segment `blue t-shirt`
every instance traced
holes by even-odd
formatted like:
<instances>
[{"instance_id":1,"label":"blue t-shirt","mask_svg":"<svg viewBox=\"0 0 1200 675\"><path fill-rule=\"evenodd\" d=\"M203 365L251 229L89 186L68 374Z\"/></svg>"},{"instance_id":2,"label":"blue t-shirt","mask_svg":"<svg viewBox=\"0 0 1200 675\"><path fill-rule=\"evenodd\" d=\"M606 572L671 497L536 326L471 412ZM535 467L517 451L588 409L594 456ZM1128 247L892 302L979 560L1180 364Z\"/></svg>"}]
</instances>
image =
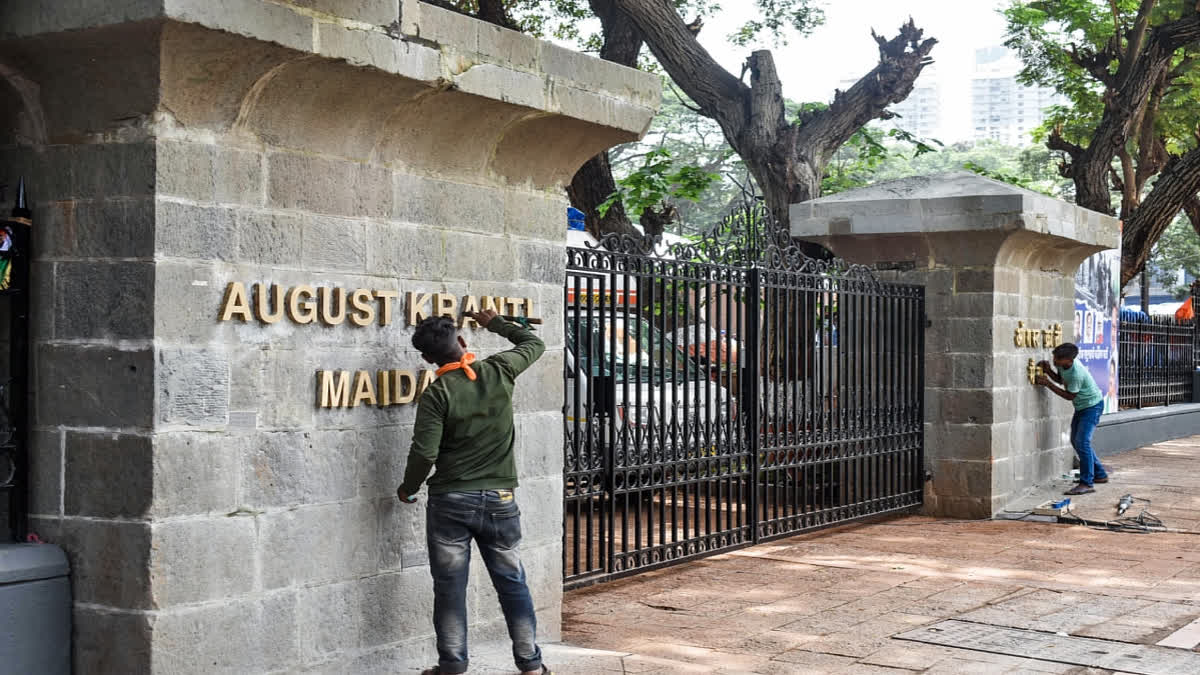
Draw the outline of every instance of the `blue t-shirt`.
<instances>
[{"instance_id":1,"label":"blue t-shirt","mask_svg":"<svg viewBox=\"0 0 1200 675\"><path fill-rule=\"evenodd\" d=\"M1092 376L1085 367L1076 360L1069 369L1060 369L1059 373L1063 380L1066 391L1077 395L1072 401L1076 410L1085 410L1100 404L1103 400L1103 395Z\"/></svg>"}]
</instances>

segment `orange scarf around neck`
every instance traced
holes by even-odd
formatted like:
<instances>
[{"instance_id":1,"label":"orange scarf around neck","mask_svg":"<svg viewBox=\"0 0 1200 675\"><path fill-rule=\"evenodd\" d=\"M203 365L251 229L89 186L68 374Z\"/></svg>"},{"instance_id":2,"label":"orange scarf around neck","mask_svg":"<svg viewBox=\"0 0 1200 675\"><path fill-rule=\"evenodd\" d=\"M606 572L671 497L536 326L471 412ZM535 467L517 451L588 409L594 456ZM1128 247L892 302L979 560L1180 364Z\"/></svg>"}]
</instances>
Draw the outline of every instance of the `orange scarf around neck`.
<instances>
[{"instance_id":1,"label":"orange scarf around neck","mask_svg":"<svg viewBox=\"0 0 1200 675\"><path fill-rule=\"evenodd\" d=\"M447 373L460 369L464 371L469 380L473 381L477 379L476 373L469 365L476 360L476 356L472 353L466 353L459 362L447 364L437 369L436 374L439 377Z\"/></svg>"}]
</instances>

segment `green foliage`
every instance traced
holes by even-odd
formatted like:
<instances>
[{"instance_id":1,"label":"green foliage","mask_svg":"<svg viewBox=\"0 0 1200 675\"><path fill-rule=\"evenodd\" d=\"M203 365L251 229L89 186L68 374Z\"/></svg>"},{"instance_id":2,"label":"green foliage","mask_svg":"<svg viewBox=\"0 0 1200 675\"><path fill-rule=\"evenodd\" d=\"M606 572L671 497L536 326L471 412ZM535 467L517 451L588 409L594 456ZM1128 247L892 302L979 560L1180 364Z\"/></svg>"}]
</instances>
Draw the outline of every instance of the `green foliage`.
<instances>
[{"instance_id":1,"label":"green foliage","mask_svg":"<svg viewBox=\"0 0 1200 675\"><path fill-rule=\"evenodd\" d=\"M822 182L822 194L832 194L864 186L873 182L878 169L891 160L906 161L915 160L925 155L938 152L944 145L938 140L923 140L908 132L898 128L884 130L867 126L859 129L835 154L827 168L827 173ZM809 103L804 108L813 106Z\"/></svg>"},{"instance_id":2,"label":"green foliage","mask_svg":"<svg viewBox=\"0 0 1200 675\"><path fill-rule=\"evenodd\" d=\"M602 42L588 0L508 0L506 4L508 12L523 32L541 38L550 38L573 43L583 51L598 52ZM817 0L754 0L756 16L739 27L728 39L742 47L765 38L776 44L783 44L791 30L802 36L808 34L824 22L824 14ZM723 6L716 0L673 0L674 8L688 20L704 20L720 13ZM473 14L478 12L478 0L448 0L451 4L463 11Z\"/></svg>"},{"instance_id":3,"label":"green foliage","mask_svg":"<svg viewBox=\"0 0 1200 675\"><path fill-rule=\"evenodd\" d=\"M1126 48L1142 0L1046 0L1030 2L1015 2L1003 12L1008 22L1007 46L1017 51L1024 65L1019 78L1024 83L1053 87L1069 99L1071 105L1052 108L1043 127L1037 133L1038 140L1044 140L1051 129L1061 128L1064 139L1086 148L1104 112L1105 83L1078 63L1073 54L1102 53L1119 35L1122 49ZM1179 153L1195 145L1193 132L1200 120L1200 102L1195 85L1200 84L1200 69L1192 60L1200 54L1200 45L1193 45L1176 53L1173 66L1180 69L1179 77L1172 83L1164 97L1156 130L1166 140L1169 151ZM1195 0L1159 0L1151 14L1151 27L1176 19L1195 5ZM1109 74L1117 74L1119 61L1112 59L1101 64ZM1130 151L1136 149L1136 137L1129 141ZM1118 18L1114 23L1114 4Z\"/></svg>"},{"instance_id":4,"label":"green foliage","mask_svg":"<svg viewBox=\"0 0 1200 675\"><path fill-rule=\"evenodd\" d=\"M646 209L661 209L674 199L695 201L721 176L692 165L678 163L667 148L656 148L646 153L641 166L617 181L618 190L597 208L602 216L618 201L622 202L631 218L636 221Z\"/></svg>"},{"instance_id":5,"label":"green foliage","mask_svg":"<svg viewBox=\"0 0 1200 675\"><path fill-rule=\"evenodd\" d=\"M824 11L812 0L754 0L758 9L759 17L746 22L727 38L734 44L745 47L750 45L764 35L769 37L773 43L779 45L786 44L788 31L793 31L801 36L809 35L815 28L824 22Z\"/></svg>"},{"instance_id":6,"label":"green foliage","mask_svg":"<svg viewBox=\"0 0 1200 675\"><path fill-rule=\"evenodd\" d=\"M1157 281L1167 287L1177 299L1183 300L1189 292L1187 284L1178 284L1178 271L1182 270L1193 278L1200 278L1200 239L1186 217L1181 216L1174 221L1155 245L1150 260L1150 266Z\"/></svg>"}]
</instances>

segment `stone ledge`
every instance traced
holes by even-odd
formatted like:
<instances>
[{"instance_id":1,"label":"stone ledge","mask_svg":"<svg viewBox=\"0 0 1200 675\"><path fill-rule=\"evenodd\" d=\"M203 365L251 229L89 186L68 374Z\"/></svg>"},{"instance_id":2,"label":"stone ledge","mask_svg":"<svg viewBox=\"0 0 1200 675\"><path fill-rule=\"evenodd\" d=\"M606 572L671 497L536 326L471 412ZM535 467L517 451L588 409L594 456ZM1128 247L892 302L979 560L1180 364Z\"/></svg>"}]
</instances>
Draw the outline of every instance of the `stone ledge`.
<instances>
[{"instance_id":1,"label":"stone ledge","mask_svg":"<svg viewBox=\"0 0 1200 675\"><path fill-rule=\"evenodd\" d=\"M1107 456L1165 441L1200 435L1200 404L1193 403L1118 412L1103 416L1094 436L1093 445L1098 456Z\"/></svg>"},{"instance_id":2,"label":"stone ledge","mask_svg":"<svg viewBox=\"0 0 1200 675\"><path fill-rule=\"evenodd\" d=\"M0 11L0 36L19 38L160 19L218 30L400 76L440 89L452 89L544 112L554 113L627 132L630 140L645 133L660 101L659 77L567 49L428 4L410 0L80 0L62 8L32 10L27 3L7 3Z\"/></svg>"}]
</instances>

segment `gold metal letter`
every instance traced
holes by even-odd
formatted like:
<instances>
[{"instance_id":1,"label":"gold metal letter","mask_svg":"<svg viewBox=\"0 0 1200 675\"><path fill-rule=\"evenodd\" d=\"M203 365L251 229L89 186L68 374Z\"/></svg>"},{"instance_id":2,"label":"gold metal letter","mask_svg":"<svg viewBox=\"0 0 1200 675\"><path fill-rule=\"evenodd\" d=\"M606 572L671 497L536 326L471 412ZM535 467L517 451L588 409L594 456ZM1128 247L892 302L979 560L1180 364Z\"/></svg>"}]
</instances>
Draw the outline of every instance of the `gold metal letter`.
<instances>
[{"instance_id":1,"label":"gold metal letter","mask_svg":"<svg viewBox=\"0 0 1200 675\"><path fill-rule=\"evenodd\" d=\"M240 282L230 282L227 287L219 318L220 321L228 321L235 317L244 322L250 320L252 316L244 285Z\"/></svg>"},{"instance_id":2,"label":"gold metal letter","mask_svg":"<svg viewBox=\"0 0 1200 675\"><path fill-rule=\"evenodd\" d=\"M319 289L320 305L321 310L320 317L321 322L327 325L338 325L344 322L346 317L346 307L347 301L345 289L341 288L335 288L331 294L331 289L324 287ZM336 315L333 310L333 303L330 296L336 296L338 307Z\"/></svg>"},{"instance_id":3,"label":"gold metal letter","mask_svg":"<svg viewBox=\"0 0 1200 675\"><path fill-rule=\"evenodd\" d=\"M355 381L355 391L351 406L356 407L363 403L370 405L375 405L377 401L374 390L372 379L369 372L360 370L356 372Z\"/></svg>"},{"instance_id":4,"label":"gold metal letter","mask_svg":"<svg viewBox=\"0 0 1200 675\"><path fill-rule=\"evenodd\" d=\"M348 371L327 371L321 370L317 371L319 396L318 405L323 408L340 407L350 407L350 375ZM336 383L334 379L335 373L337 378Z\"/></svg>"},{"instance_id":5,"label":"gold metal letter","mask_svg":"<svg viewBox=\"0 0 1200 675\"><path fill-rule=\"evenodd\" d=\"M477 322L471 318L470 314L479 312L479 308L478 297L471 295L463 296L462 306L463 316L459 327L464 329L469 326L473 328L477 327Z\"/></svg>"},{"instance_id":6,"label":"gold metal letter","mask_svg":"<svg viewBox=\"0 0 1200 675\"><path fill-rule=\"evenodd\" d=\"M377 378L378 406L382 408L392 405L390 380L391 371L385 370L380 370L377 374Z\"/></svg>"},{"instance_id":7,"label":"gold metal letter","mask_svg":"<svg viewBox=\"0 0 1200 675\"><path fill-rule=\"evenodd\" d=\"M408 315L408 322L410 326L414 326L430 316L425 308L430 302L432 294L420 294L413 292L407 293Z\"/></svg>"},{"instance_id":8,"label":"gold metal letter","mask_svg":"<svg viewBox=\"0 0 1200 675\"><path fill-rule=\"evenodd\" d=\"M402 405L411 403L415 400L416 392L416 377L413 371L407 370L396 370L392 372L393 402L397 405Z\"/></svg>"},{"instance_id":9,"label":"gold metal letter","mask_svg":"<svg viewBox=\"0 0 1200 675\"><path fill-rule=\"evenodd\" d=\"M288 294L288 317L297 324L310 324L315 320L316 309L312 299L315 295L315 289L308 285L300 285L291 289ZM302 296L307 299L301 301Z\"/></svg>"},{"instance_id":10,"label":"gold metal letter","mask_svg":"<svg viewBox=\"0 0 1200 675\"><path fill-rule=\"evenodd\" d=\"M454 295L446 293L436 293L433 297L434 312L436 316L444 316L454 318L457 313L458 300Z\"/></svg>"},{"instance_id":11,"label":"gold metal letter","mask_svg":"<svg viewBox=\"0 0 1200 675\"><path fill-rule=\"evenodd\" d=\"M355 326L364 327L371 324L374 320L375 316L375 308L370 304L372 299L372 291L364 289L356 289L351 296L351 303L353 310L350 316L350 320Z\"/></svg>"},{"instance_id":12,"label":"gold metal letter","mask_svg":"<svg viewBox=\"0 0 1200 675\"><path fill-rule=\"evenodd\" d=\"M1014 333L1014 343L1016 347L1021 347L1025 346L1024 343L1023 333L1024 323L1023 321L1018 321L1017 328Z\"/></svg>"},{"instance_id":13,"label":"gold metal letter","mask_svg":"<svg viewBox=\"0 0 1200 675\"><path fill-rule=\"evenodd\" d=\"M394 290L377 290L373 293L380 302L380 326L387 326L391 324L392 320L392 300L399 297L399 292Z\"/></svg>"},{"instance_id":14,"label":"gold metal letter","mask_svg":"<svg viewBox=\"0 0 1200 675\"><path fill-rule=\"evenodd\" d=\"M276 324L283 318L285 307L283 296L283 289L277 284L272 284L270 288L271 294L271 300L269 304L265 284L256 284L255 289L255 302L258 319L265 324ZM274 307L273 313L271 309L272 303Z\"/></svg>"}]
</instances>

